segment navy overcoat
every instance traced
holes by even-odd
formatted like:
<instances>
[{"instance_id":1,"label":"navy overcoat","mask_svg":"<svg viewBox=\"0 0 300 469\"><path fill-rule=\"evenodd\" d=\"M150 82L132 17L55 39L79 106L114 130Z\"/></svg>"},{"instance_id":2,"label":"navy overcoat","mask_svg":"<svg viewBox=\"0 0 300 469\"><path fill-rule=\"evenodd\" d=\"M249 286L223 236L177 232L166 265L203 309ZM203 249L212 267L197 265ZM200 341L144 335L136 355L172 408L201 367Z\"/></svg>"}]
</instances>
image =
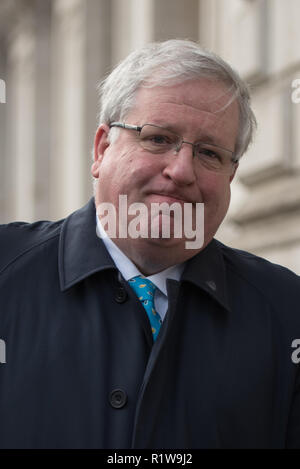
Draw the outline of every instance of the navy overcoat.
<instances>
[{"instance_id":1,"label":"navy overcoat","mask_svg":"<svg viewBox=\"0 0 300 469\"><path fill-rule=\"evenodd\" d=\"M96 233L94 202L92 198L86 206L59 222L13 223L0 227L0 337L5 345L5 363L0 363L0 448L269 448L300 447L300 278L288 270L245 252L232 249L215 240L188 262L180 282L167 280L169 308L157 341L153 344L148 318L137 297L118 273L114 263Z\"/></svg>"}]
</instances>

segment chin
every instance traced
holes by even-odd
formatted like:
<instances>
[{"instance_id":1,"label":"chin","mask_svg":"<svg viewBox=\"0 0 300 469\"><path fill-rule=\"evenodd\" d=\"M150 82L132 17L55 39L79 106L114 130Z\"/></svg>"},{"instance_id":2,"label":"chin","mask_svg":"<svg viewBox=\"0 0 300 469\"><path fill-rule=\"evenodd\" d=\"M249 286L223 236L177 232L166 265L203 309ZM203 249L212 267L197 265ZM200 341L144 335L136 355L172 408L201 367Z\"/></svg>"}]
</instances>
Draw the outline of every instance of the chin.
<instances>
[{"instance_id":1,"label":"chin","mask_svg":"<svg viewBox=\"0 0 300 469\"><path fill-rule=\"evenodd\" d=\"M158 262L166 263L170 266L184 261L192 257L198 253L203 248L191 249L186 249L186 242L192 241L187 239L169 238L170 239L163 238L158 239L150 239L144 240L141 247L143 254L147 253L147 255Z\"/></svg>"}]
</instances>

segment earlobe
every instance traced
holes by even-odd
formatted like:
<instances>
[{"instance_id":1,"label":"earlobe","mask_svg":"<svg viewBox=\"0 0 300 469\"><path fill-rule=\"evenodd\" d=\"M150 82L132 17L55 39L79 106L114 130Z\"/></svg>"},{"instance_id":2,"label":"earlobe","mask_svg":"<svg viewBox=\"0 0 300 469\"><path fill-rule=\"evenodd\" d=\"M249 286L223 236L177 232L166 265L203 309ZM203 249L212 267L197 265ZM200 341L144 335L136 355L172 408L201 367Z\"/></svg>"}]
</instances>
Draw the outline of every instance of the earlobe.
<instances>
[{"instance_id":1,"label":"earlobe","mask_svg":"<svg viewBox=\"0 0 300 469\"><path fill-rule=\"evenodd\" d=\"M99 161L96 161L92 164L91 169L91 173L94 178L98 179L99 177Z\"/></svg>"}]
</instances>

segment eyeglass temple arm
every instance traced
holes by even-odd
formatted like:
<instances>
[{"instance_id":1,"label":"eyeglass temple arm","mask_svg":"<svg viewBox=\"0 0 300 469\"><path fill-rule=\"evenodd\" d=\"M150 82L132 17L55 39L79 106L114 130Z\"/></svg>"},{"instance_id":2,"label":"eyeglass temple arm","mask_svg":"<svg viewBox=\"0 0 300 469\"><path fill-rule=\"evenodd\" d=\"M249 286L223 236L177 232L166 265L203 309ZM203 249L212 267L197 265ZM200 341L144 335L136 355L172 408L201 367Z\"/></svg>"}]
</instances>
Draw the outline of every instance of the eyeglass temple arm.
<instances>
[{"instance_id":1,"label":"eyeglass temple arm","mask_svg":"<svg viewBox=\"0 0 300 469\"><path fill-rule=\"evenodd\" d=\"M142 127L138 126L131 125L119 122L113 122L108 126L111 127L118 127L131 130L141 131Z\"/></svg>"}]
</instances>

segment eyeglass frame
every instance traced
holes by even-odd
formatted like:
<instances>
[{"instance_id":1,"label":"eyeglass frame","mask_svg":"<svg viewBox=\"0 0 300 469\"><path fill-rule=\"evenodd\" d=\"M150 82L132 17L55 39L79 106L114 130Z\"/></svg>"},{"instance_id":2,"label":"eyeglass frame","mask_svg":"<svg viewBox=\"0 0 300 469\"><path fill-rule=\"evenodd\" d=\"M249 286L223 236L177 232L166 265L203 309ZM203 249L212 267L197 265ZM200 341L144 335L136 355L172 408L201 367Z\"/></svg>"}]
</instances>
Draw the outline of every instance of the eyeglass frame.
<instances>
[{"instance_id":1,"label":"eyeglass frame","mask_svg":"<svg viewBox=\"0 0 300 469\"><path fill-rule=\"evenodd\" d=\"M113 122L109 124L110 128L114 127L121 128L129 130L134 130L141 133L142 129L147 125L160 129L167 130L175 135L180 138L180 146L175 149L176 153L180 152L183 142L192 145L193 149L193 157L195 156L194 147L200 143L210 145L214 147L219 148L231 154L232 156L231 162L233 166L237 164L239 160L234 157L234 152L216 144L203 141L198 141L194 143L184 140L183 137L172 131L162 126L155 124L146 123L141 126L137 126L120 122ZM213 168L209 170L214 171ZM215 172L219 172L216 169Z\"/></svg>"}]
</instances>

